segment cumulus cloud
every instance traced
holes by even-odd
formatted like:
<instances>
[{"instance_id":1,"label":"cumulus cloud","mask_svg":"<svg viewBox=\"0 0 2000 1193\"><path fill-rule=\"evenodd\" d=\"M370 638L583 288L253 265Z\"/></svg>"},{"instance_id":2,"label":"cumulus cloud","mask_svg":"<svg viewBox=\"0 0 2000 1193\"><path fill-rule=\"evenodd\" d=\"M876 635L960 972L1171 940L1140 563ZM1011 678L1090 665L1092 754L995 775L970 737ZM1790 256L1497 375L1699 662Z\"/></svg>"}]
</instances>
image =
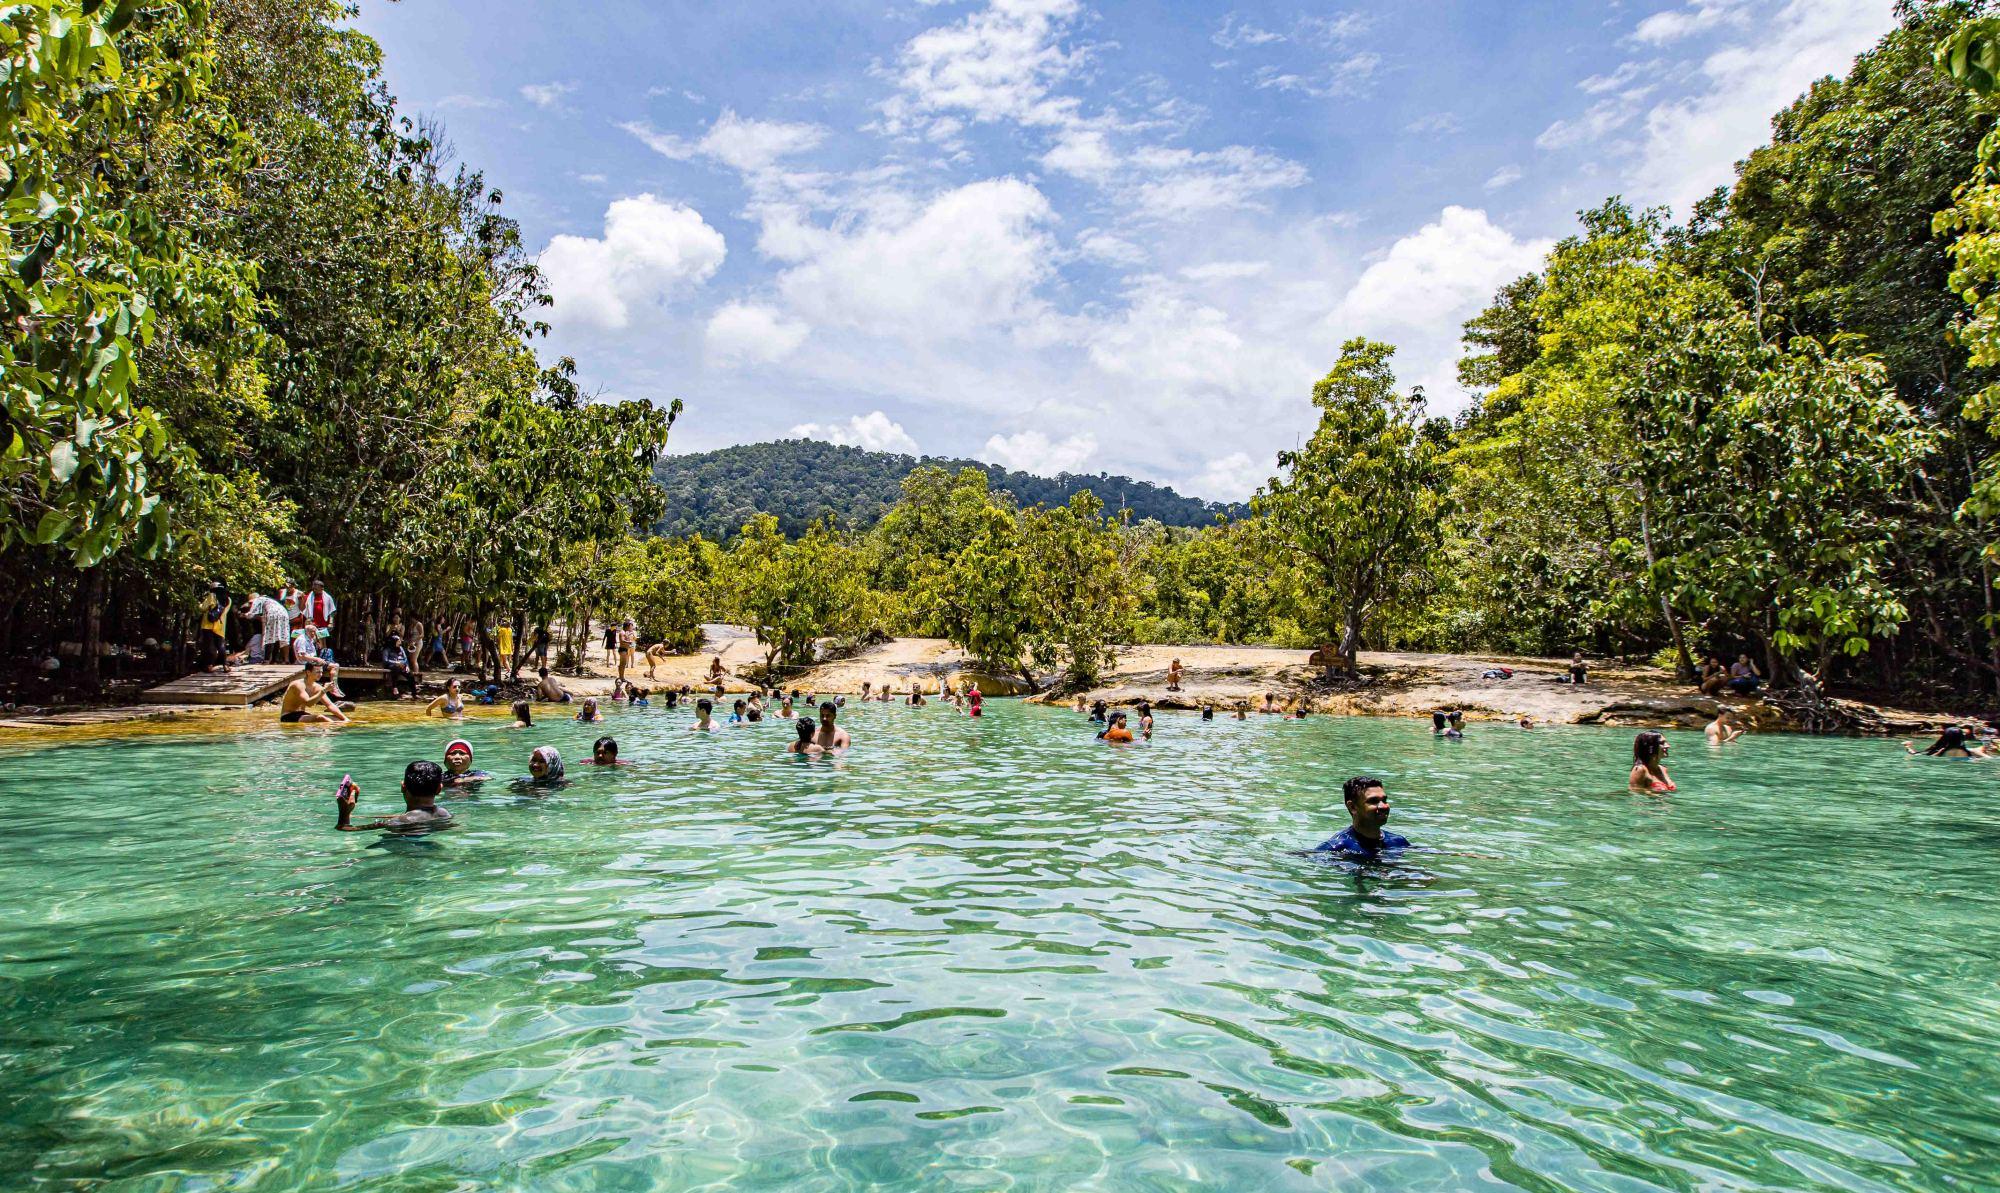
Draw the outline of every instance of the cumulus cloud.
<instances>
[{"instance_id":1,"label":"cumulus cloud","mask_svg":"<svg viewBox=\"0 0 2000 1193\"><path fill-rule=\"evenodd\" d=\"M960 113L977 122L1010 121L1030 125L1055 125L1073 116L1077 101L1053 94L1054 85L1076 72L1087 59L1088 50L1066 48L1061 40L1082 8L1078 0L994 0L986 7L950 25L929 29L906 43L891 73L900 91L883 105L886 129L903 132L928 114Z\"/></svg>"},{"instance_id":2,"label":"cumulus cloud","mask_svg":"<svg viewBox=\"0 0 2000 1193\"><path fill-rule=\"evenodd\" d=\"M519 94L537 107L547 110L558 107L566 96L576 91L576 84L561 82L523 85L519 90Z\"/></svg>"},{"instance_id":3,"label":"cumulus cloud","mask_svg":"<svg viewBox=\"0 0 2000 1193\"><path fill-rule=\"evenodd\" d=\"M1098 451L1095 435L1084 433L1057 442L1041 431L1029 430L1009 436L992 435L986 442L981 454L983 458L1011 470L1034 473L1045 476L1077 471Z\"/></svg>"},{"instance_id":4,"label":"cumulus cloud","mask_svg":"<svg viewBox=\"0 0 2000 1193\"><path fill-rule=\"evenodd\" d=\"M1445 208L1437 220L1398 240L1383 258L1363 272L1337 310L1334 319L1377 327L1449 325L1455 328L1457 321L1494 293L1503 284L1537 267L1553 244L1545 240L1522 241L1492 222L1485 211L1453 205Z\"/></svg>"},{"instance_id":5,"label":"cumulus cloud","mask_svg":"<svg viewBox=\"0 0 2000 1193\"><path fill-rule=\"evenodd\" d=\"M791 306L817 325L843 326L881 335L920 339L962 337L980 328L1011 325L1040 314L1043 307L1034 290L1052 273L1056 246L1046 227L1054 217L1048 201L1035 187L1014 178L976 182L941 193L911 212L886 215L851 229L801 229L801 263L779 275L778 290Z\"/></svg>"},{"instance_id":6,"label":"cumulus cloud","mask_svg":"<svg viewBox=\"0 0 2000 1193\"><path fill-rule=\"evenodd\" d=\"M724 237L691 208L645 194L612 202L607 209L601 238L558 234L541 253L540 264L554 301L551 322L616 330L629 325L635 308L655 307L675 293L700 285L715 273L726 255Z\"/></svg>"},{"instance_id":7,"label":"cumulus cloud","mask_svg":"<svg viewBox=\"0 0 2000 1193\"><path fill-rule=\"evenodd\" d=\"M786 318L777 308L762 304L734 302L717 309L705 327L705 344L709 359L721 365L768 364L788 357L799 348L809 334L809 327L802 322Z\"/></svg>"},{"instance_id":8,"label":"cumulus cloud","mask_svg":"<svg viewBox=\"0 0 2000 1193\"><path fill-rule=\"evenodd\" d=\"M853 446L868 450L917 455L919 451L916 441L882 411L877 410L868 414L855 416L842 423L802 423L791 428L791 437L820 440L838 445Z\"/></svg>"}]
</instances>

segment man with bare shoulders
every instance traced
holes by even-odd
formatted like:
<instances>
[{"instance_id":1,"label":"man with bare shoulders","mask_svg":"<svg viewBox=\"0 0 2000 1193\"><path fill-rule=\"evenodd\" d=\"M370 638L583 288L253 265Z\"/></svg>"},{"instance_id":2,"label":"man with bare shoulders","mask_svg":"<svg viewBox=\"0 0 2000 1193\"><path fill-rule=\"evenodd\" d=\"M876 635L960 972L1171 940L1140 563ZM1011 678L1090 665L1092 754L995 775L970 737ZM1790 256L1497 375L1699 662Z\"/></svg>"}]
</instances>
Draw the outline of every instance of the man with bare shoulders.
<instances>
[{"instance_id":1,"label":"man with bare shoulders","mask_svg":"<svg viewBox=\"0 0 2000 1193\"><path fill-rule=\"evenodd\" d=\"M328 688L315 681L324 675L324 665L316 662L307 666L305 672L289 684L282 697L280 723L347 723L350 719L335 703Z\"/></svg>"},{"instance_id":2,"label":"man with bare shoulders","mask_svg":"<svg viewBox=\"0 0 2000 1193\"><path fill-rule=\"evenodd\" d=\"M848 748L851 743L850 736L846 730L839 728L836 723L837 706L831 701L822 701L818 707L819 726L813 740L823 751Z\"/></svg>"}]
</instances>

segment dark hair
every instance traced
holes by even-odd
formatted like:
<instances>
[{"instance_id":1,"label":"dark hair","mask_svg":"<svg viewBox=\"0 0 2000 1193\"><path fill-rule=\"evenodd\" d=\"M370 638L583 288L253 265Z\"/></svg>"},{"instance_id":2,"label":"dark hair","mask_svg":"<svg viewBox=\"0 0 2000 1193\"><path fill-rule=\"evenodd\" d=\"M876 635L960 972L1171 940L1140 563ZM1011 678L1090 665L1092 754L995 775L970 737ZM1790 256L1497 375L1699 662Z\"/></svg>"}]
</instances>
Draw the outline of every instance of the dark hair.
<instances>
[{"instance_id":1,"label":"dark hair","mask_svg":"<svg viewBox=\"0 0 2000 1193\"><path fill-rule=\"evenodd\" d=\"M613 756L617 755L618 747L614 737L607 735L596 740L593 746L593 754L602 753L608 749Z\"/></svg>"},{"instance_id":2,"label":"dark hair","mask_svg":"<svg viewBox=\"0 0 2000 1193\"><path fill-rule=\"evenodd\" d=\"M1960 726L1950 726L1942 730L1939 739L1931 746L1924 751L1924 755L1935 756L1948 752L1954 749L1966 749L1966 731Z\"/></svg>"},{"instance_id":3,"label":"dark hair","mask_svg":"<svg viewBox=\"0 0 2000 1193\"><path fill-rule=\"evenodd\" d=\"M799 717L795 723L798 734L799 740L807 740L814 736L817 726L811 718Z\"/></svg>"},{"instance_id":4,"label":"dark hair","mask_svg":"<svg viewBox=\"0 0 2000 1193\"><path fill-rule=\"evenodd\" d=\"M1206 720L1212 720L1214 711L1211 705L1203 705L1201 712L1201 719Z\"/></svg>"},{"instance_id":5,"label":"dark hair","mask_svg":"<svg viewBox=\"0 0 2000 1193\"><path fill-rule=\"evenodd\" d=\"M1636 736L1634 744L1634 758L1636 763L1649 766L1656 764L1666 743L1663 735L1655 731L1643 731Z\"/></svg>"},{"instance_id":6,"label":"dark hair","mask_svg":"<svg viewBox=\"0 0 2000 1193\"><path fill-rule=\"evenodd\" d=\"M836 706L833 701L821 701L818 707L820 712L828 712L836 710Z\"/></svg>"},{"instance_id":7,"label":"dark hair","mask_svg":"<svg viewBox=\"0 0 2000 1193\"><path fill-rule=\"evenodd\" d=\"M733 706L733 710L744 710L747 706L746 701L739 698L734 701Z\"/></svg>"},{"instance_id":8,"label":"dark hair","mask_svg":"<svg viewBox=\"0 0 2000 1193\"><path fill-rule=\"evenodd\" d=\"M1347 780L1343 786L1343 795L1344 803L1351 805L1356 803L1371 789L1385 786L1380 779L1368 776L1355 776Z\"/></svg>"},{"instance_id":9,"label":"dark hair","mask_svg":"<svg viewBox=\"0 0 2000 1193\"><path fill-rule=\"evenodd\" d=\"M1137 702L1137 711L1141 717L1150 715L1152 707L1148 701L1143 699Z\"/></svg>"},{"instance_id":10,"label":"dark hair","mask_svg":"<svg viewBox=\"0 0 2000 1193\"><path fill-rule=\"evenodd\" d=\"M1441 711L1435 711L1432 715L1434 730L1439 730L1445 728L1447 724L1447 718L1445 713Z\"/></svg>"},{"instance_id":11,"label":"dark hair","mask_svg":"<svg viewBox=\"0 0 2000 1193\"><path fill-rule=\"evenodd\" d=\"M1127 715L1123 710L1110 713L1110 719L1113 724L1127 720Z\"/></svg>"},{"instance_id":12,"label":"dark hair","mask_svg":"<svg viewBox=\"0 0 2000 1193\"><path fill-rule=\"evenodd\" d=\"M415 760L406 765L403 782L406 793L417 798L434 798L442 788L444 776L443 768L438 763L428 760Z\"/></svg>"},{"instance_id":13,"label":"dark hair","mask_svg":"<svg viewBox=\"0 0 2000 1193\"><path fill-rule=\"evenodd\" d=\"M549 673L549 669L545 666L538 668L538 675L545 678Z\"/></svg>"},{"instance_id":14,"label":"dark hair","mask_svg":"<svg viewBox=\"0 0 2000 1193\"><path fill-rule=\"evenodd\" d=\"M697 702L697 710L705 713L712 712L713 708L712 701L704 697Z\"/></svg>"},{"instance_id":15,"label":"dark hair","mask_svg":"<svg viewBox=\"0 0 2000 1193\"><path fill-rule=\"evenodd\" d=\"M523 722L531 724L531 706L527 700L515 700L512 705L512 713Z\"/></svg>"}]
</instances>

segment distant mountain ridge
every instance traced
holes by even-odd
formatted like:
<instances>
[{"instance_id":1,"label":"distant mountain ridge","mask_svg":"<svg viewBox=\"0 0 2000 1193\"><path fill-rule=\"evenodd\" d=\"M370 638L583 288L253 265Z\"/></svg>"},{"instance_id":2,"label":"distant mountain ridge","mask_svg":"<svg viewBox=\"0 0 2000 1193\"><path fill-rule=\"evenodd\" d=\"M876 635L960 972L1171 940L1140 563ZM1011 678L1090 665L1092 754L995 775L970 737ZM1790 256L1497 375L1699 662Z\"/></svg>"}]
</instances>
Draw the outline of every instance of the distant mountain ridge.
<instances>
[{"instance_id":1,"label":"distant mountain ridge","mask_svg":"<svg viewBox=\"0 0 2000 1193\"><path fill-rule=\"evenodd\" d=\"M1151 518L1171 527L1211 524L1218 516L1240 517L1248 511L1243 505L1215 503L1181 495L1171 488L1122 476L1061 474L1054 479L1011 471L981 461L880 452L810 440L789 439L665 457L656 464L653 474L667 496L667 511L655 532L675 536L699 533L713 539L732 538L753 515L766 512L776 515L785 534L796 535L817 518L831 513L843 526L861 530L873 525L898 498L902 479L920 465L934 465L955 473L966 466L986 471L991 488L1011 493L1021 505L1060 505L1085 488L1101 499L1112 516L1126 509L1133 524Z\"/></svg>"}]
</instances>

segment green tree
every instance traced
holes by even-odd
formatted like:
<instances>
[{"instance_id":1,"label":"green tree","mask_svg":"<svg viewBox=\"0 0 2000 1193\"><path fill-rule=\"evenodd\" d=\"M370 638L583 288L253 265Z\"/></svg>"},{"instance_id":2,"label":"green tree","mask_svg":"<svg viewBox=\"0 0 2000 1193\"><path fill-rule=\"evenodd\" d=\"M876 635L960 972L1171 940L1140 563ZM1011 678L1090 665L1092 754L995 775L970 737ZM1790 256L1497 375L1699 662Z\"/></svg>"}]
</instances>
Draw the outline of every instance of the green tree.
<instances>
[{"instance_id":1,"label":"green tree","mask_svg":"<svg viewBox=\"0 0 2000 1193\"><path fill-rule=\"evenodd\" d=\"M806 667L817 660L819 639L852 635L864 628L868 606L861 553L843 539L829 522L815 523L798 539L786 541L773 515L760 515L745 525L727 556L734 608L766 648L765 666Z\"/></svg>"},{"instance_id":2,"label":"green tree","mask_svg":"<svg viewBox=\"0 0 2000 1193\"><path fill-rule=\"evenodd\" d=\"M1343 666L1352 675L1368 618L1387 601L1406 599L1432 581L1429 572L1441 543L1448 484L1443 431L1425 420L1421 393L1399 393L1389 362L1394 348L1362 338L1344 343L1339 363L1314 387L1313 401L1321 416L1311 438L1301 449L1279 453L1280 474L1253 499L1253 509L1270 520L1272 531L1298 558L1308 589L1307 624L1330 639L1336 633Z\"/></svg>"}]
</instances>

